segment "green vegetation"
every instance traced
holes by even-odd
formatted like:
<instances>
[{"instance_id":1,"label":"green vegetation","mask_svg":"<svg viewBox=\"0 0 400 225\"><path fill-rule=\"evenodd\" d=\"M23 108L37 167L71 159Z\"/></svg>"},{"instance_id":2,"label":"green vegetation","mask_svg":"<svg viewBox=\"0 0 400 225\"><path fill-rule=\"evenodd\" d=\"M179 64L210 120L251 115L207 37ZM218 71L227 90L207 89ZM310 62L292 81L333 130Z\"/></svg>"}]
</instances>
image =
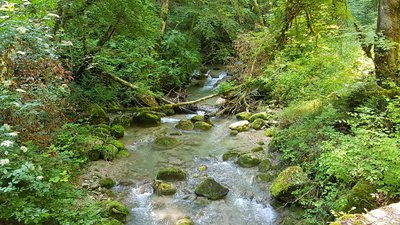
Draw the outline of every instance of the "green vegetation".
<instances>
[{"instance_id":1,"label":"green vegetation","mask_svg":"<svg viewBox=\"0 0 400 225\"><path fill-rule=\"evenodd\" d=\"M224 99L223 109L214 115L235 114L239 122L231 125L232 136L253 129L265 129L265 136L273 138L268 147L276 158L269 160L255 157L252 153L230 151L223 155L223 161L238 158L238 164L244 167L259 166L258 180L268 182L274 178L278 169L282 171L272 183L269 191L279 200L304 210L299 224L320 224L332 221L336 211L361 212L400 200L400 155L397 151L400 147L400 35L394 27L399 27L400 4L395 1L367 0L330 1L284 0L259 1L255 0L202 0L161 1L137 0L54 0L38 1L10 0L0 2L0 176L0 224L121 224L130 212L122 203L111 200L99 202L86 197L90 192L79 187L79 175L91 161L103 160L110 161L129 155L129 151L117 139L123 137L125 129L133 124L148 127L161 125L161 116L181 111L182 105L171 104L172 99L180 101L194 74L210 65L227 64L231 78L220 85L215 95L222 95ZM207 117L198 115L189 120L182 120L176 127L185 130L210 130L213 126ZM179 168L166 168L159 171L157 179L169 181L186 179L187 174ZM171 136L156 139L154 146L166 149L177 147L181 143ZM116 184L111 180L102 180L100 186L110 188ZM130 114L108 114L120 111L135 111ZM265 149L258 147L254 152Z\"/></svg>"}]
</instances>

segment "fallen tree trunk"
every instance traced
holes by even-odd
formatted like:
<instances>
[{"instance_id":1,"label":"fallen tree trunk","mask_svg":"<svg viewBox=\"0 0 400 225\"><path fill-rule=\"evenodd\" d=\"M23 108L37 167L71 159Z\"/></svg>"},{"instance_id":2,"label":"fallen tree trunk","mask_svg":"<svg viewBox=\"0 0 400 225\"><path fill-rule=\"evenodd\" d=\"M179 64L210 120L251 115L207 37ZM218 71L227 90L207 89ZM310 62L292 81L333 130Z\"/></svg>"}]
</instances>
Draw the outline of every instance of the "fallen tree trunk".
<instances>
[{"instance_id":1,"label":"fallen tree trunk","mask_svg":"<svg viewBox=\"0 0 400 225\"><path fill-rule=\"evenodd\" d=\"M159 111L167 109L171 109L185 106L197 104L198 103L209 99L215 97L219 95L220 94L212 94L196 100L184 102L175 103L171 104L166 104L161 106L151 107L136 107L126 108L110 109L106 109L106 111L110 112L129 111L134 112L153 111Z\"/></svg>"}]
</instances>

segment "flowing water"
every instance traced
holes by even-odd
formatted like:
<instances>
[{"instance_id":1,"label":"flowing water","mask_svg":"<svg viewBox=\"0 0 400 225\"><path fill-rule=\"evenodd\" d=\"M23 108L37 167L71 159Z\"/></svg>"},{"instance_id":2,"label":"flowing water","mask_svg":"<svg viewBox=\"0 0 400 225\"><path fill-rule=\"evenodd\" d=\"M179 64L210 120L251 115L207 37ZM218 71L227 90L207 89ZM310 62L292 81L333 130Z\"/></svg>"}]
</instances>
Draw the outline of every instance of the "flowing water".
<instances>
[{"instance_id":1,"label":"flowing water","mask_svg":"<svg viewBox=\"0 0 400 225\"><path fill-rule=\"evenodd\" d=\"M126 130L126 134L122 141L132 153L128 158L115 161L112 166L114 171L108 171L120 184L114 188L120 199L124 201L131 210L126 225L173 225L179 219L185 216L190 216L197 225L261 225L276 224L277 214L270 204L270 196L266 185L255 181L256 168L245 169L241 168L232 161L223 162L221 158L223 153L233 149L249 151L260 141L268 142L262 131L253 131L241 133L237 136L233 137L229 135L230 131L228 127L234 120L230 118L213 118L214 127L209 131L204 132L196 131L181 131L175 128L175 124L181 119L189 118L195 115L186 114L163 118L161 126L150 128L134 127ZM182 168L188 173L188 180L179 182L172 182L177 188L177 193L172 196L165 196L161 197L153 194L152 183L158 170L167 166L173 166ZM210 201L202 197L197 197L194 193L195 187L206 177L210 177L231 190L223 200ZM157 136L174 136L180 141L180 145L171 149L163 149L155 148L153 142ZM214 88L216 83L227 75L222 73L218 78L209 77L204 86L194 90L196 97L207 94ZM206 166L206 171L198 170L202 166Z\"/></svg>"}]
</instances>

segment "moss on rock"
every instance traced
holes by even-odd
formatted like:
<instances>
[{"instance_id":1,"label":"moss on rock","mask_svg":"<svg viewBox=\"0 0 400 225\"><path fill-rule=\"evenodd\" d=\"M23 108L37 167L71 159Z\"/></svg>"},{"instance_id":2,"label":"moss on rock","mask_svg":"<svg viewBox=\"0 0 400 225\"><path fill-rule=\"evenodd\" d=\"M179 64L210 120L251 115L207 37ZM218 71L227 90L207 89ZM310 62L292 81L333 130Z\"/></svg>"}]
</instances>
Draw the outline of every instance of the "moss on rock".
<instances>
[{"instance_id":1,"label":"moss on rock","mask_svg":"<svg viewBox=\"0 0 400 225\"><path fill-rule=\"evenodd\" d=\"M163 136L164 137L159 137L155 139L154 144L153 146L158 149L170 149L176 147L180 144L179 140L173 137Z\"/></svg>"},{"instance_id":2,"label":"moss on rock","mask_svg":"<svg viewBox=\"0 0 400 225\"><path fill-rule=\"evenodd\" d=\"M365 209L370 210L376 208L377 206L375 199L373 198L371 194L375 193L376 191L375 187L374 187L367 182L368 181L361 181L357 182L357 183L351 190L348 194L347 197L347 204L343 207L343 211L349 211L354 207L356 208L351 212L354 213L361 213L365 212Z\"/></svg>"},{"instance_id":3,"label":"moss on rock","mask_svg":"<svg viewBox=\"0 0 400 225\"><path fill-rule=\"evenodd\" d=\"M181 169L179 168L169 167L167 168L163 168L159 170L156 176L157 181L158 180L169 181L178 181L185 180L186 178L186 173Z\"/></svg>"},{"instance_id":4,"label":"moss on rock","mask_svg":"<svg viewBox=\"0 0 400 225\"><path fill-rule=\"evenodd\" d=\"M102 178L104 179L100 179L99 183L100 187L106 188L108 189L113 188L116 184L116 183L113 179L109 178Z\"/></svg>"},{"instance_id":5,"label":"moss on rock","mask_svg":"<svg viewBox=\"0 0 400 225\"><path fill-rule=\"evenodd\" d=\"M119 115L121 116L116 116L113 120L111 124L114 125L120 125L126 128L130 126L131 126L132 119L132 115Z\"/></svg>"},{"instance_id":6,"label":"moss on rock","mask_svg":"<svg viewBox=\"0 0 400 225\"><path fill-rule=\"evenodd\" d=\"M260 152L264 150L265 149L261 146L258 146L250 150L253 152Z\"/></svg>"},{"instance_id":7,"label":"moss on rock","mask_svg":"<svg viewBox=\"0 0 400 225\"><path fill-rule=\"evenodd\" d=\"M160 180L156 180L153 185L154 192L158 195L160 196L165 195L172 195L176 193L176 189L173 185L166 182Z\"/></svg>"},{"instance_id":8,"label":"moss on rock","mask_svg":"<svg viewBox=\"0 0 400 225\"><path fill-rule=\"evenodd\" d=\"M117 140L113 139L108 142L108 143L114 146L120 151L126 150L125 146L124 145L124 144Z\"/></svg>"},{"instance_id":9,"label":"moss on rock","mask_svg":"<svg viewBox=\"0 0 400 225\"><path fill-rule=\"evenodd\" d=\"M297 166L292 166L287 168L279 174L277 178L275 179L271 185L270 190L271 193L273 197L277 198L284 201L290 201L292 198L292 192L298 188L302 186L309 181L306 174L304 172L301 167Z\"/></svg>"},{"instance_id":10,"label":"moss on rock","mask_svg":"<svg viewBox=\"0 0 400 225\"><path fill-rule=\"evenodd\" d=\"M183 130L193 130L194 128L194 127L193 123L189 120L180 120L176 126L176 128Z\"/></svg>"},{"instance_id":11,"label":"moss on rock","mask_svg":"<svg viewBox=\"0 0 400 225\"><path fill-rule=\"evenodd\" d=\"M190 121L194 123L198 122L205 121L205 119L204 115L196 115L189 120L192 120Z\"/></svg>"},{"instance_id":12,"label":"moss on rock","mask_svg":"<svg viewBox=\"0 0 400 225\"><path fill-rule=\"evenodd\" d=\"M268 172L271 168L271 161L268 159L263 159L259 165L258 168L259 172Z\"/></svg>"},{"instance_id":13,"label":"moss on rock","mask_svg":"<svg viewBox=\"0 0 400 225\"><path fill-rule=\"evenodd\" d=\"M235 115L237 120L250 120L250 119L252 115L252 113L250 112L242 112L240 113L239 113Z\"/></svg>"},{"instance_id":14,"label":"moss on rock","mask_svg":"<svg viewBox=\"0 0 400 225\"><path fill-rule=\"evenodd\" d=\"M194 129L203 131L207 131L211 129L212 127L212 125L206 122L200 121L196 122L194 124Z\"/></svg>"},{"instance_id":15,"label":"moss on rock","mask_svg":"<svg viewBox=\"0 0 400 225\"><path fill-rule=\"evenodd\" d=\"M246 120L241 120L243 121L239 121L234 123L229 126L229 127L231 130L235 130L239 132L249 131L248 130L250 129L250 125L248 121Z\"/></svg>"},{"instance_id":16,"label":"moss on rock","mask_svg":"<svg viewBox=\"0 0 400 225\"><path fill-rule=\"evenodd\" d=\"M251 122L255 121L256 119L267 120L271 117L266 113L264 112L260 112L262 113L258 113L251 116L249 120Z\"/></svg>"},{"instance_id":17,"label":"moss on rock","mask_svg":"<svg viewBox=\"0 0 400 225\"><path fill-rule=\"evenodd\" d=\"M258 118L254 120L251 124L252 125L250 125L252 129L258 130L262 129L265 124L265 121L262 119Z\"/></svg>"},{"instance_id":18,"label":"moss on rock","mask_svg":"<svg viewBox=\"0 0 400 225\"><path fill-rule=\"evenodd\" d=\"M94 125L101 124L107 124L111 121L110 120L107 114L104 109L103 109L97 104L92 104L90 108L90 114L89 118L90 124Z\"/></svg>"},{"instance_id":19,"label":"moss on rock","mask_svg":"<svg viewBox=\"0 0 400 225\"><path fill-rule=\"evenodd\" d=\"M149 112L141 112L134 116L133 117L132 119L133 123L144 126L157 126L161 124L161 116L157 114Z\"/></svg>"},{"instance_id":20,"label":"moss on rock","mask_svg":"<svg viewBox=\"0 0 400 225\"><path fill-rule=\"evenodd\" d=\"M124 136L124 132L125 130L123 126L121 125L115 125L111 127L111 135L116 138L118 138L118 139L123 137Z\"/></svg>"},{"instance_id":21,"label":"moss on rock","mask_svg":"<svg viewBox=\"0 0 400 225\"><path fill-rule=\"evenodd\" d=\"M174 224L176 225L195 225L194 223L190 218L186 217L186 218L180 219Z\"/></svg>"},{"instance_id":22,"label":"moss on rock","mask_svg":"<svg viewBox=\"0 0 400 225\"><path fill-rule=\"evenodd\" d=\"M228 194L229 190L229 189L216 182L214 179L210 178L207 178L199 184L195 190L195 192L197 195L206 197L212 200L216 200L220 199L224 197Z\"/></svg>"},{"instance_id":23,"label":"moss on rock","mask_svg":"<svg viewBox=\"0 0 400 225\"><path fill-rule=\"evenodd\" d=\"M116 201L107 200L107 201L100 202L103 209L103 214L104 212L105 216L113 218L120 221L124 221L128 215L129 214L129 210L127 208L123 203Z\"/></svg>"},{"instance_id":24,"label":"moss on rock","mask_svg":"<svg viewBox=\"0 0 400 225\"><path fill-rule=\"evenodd\" d=\"M118 154L118 148L111 144L107 144L109 145L102 146L100 149L102 159L103 159L107 161L111 161L116 158L117 152Z\"/></svg>"},{"instance_id":25,"label":"moss on rock","mask_svg":"<svg viewBox=\"0 0 400 225\"><path fill-rule=\"evenodd\" d=\"M237 162L239 166L243 167L244 168L249 168L257 166L261 162L259 158L257 156L248 153L240 156Z\"/></svg>"},{"instance_id":26,"label":"moss on rock","mask_svg":"<svg viewBox=\"0 0 400 225\"><path fill-rule=\"evenodd\" d=\"M238 151L230 150L232 151L229 151L225 153L224 153L222 157L223 161L227 161L233 159L234 159L240 156L242 153Z\"/></svg>"}]
</instances>

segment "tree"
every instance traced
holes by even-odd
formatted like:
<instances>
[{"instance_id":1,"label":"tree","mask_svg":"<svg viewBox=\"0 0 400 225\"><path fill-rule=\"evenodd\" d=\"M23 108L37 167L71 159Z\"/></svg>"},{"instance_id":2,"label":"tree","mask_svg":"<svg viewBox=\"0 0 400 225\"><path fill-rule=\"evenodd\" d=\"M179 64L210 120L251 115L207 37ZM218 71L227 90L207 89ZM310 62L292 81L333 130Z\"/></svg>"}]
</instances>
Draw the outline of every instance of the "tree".
<instances>
[{"instance_id":1,"label":"tree","mask_svg":"<svg viewBox=\"0 0 400 225\"><path fill-rule=\"evenodd\" d=\"M400 0L380 0L379 5L378 13L377 32L378 36L383 38L388 41L388 44L375 45L375 59L376 75L378 79L378 83L381 85L387 82L393 81L400 87Z\"/></svg>"}]
</instances>

